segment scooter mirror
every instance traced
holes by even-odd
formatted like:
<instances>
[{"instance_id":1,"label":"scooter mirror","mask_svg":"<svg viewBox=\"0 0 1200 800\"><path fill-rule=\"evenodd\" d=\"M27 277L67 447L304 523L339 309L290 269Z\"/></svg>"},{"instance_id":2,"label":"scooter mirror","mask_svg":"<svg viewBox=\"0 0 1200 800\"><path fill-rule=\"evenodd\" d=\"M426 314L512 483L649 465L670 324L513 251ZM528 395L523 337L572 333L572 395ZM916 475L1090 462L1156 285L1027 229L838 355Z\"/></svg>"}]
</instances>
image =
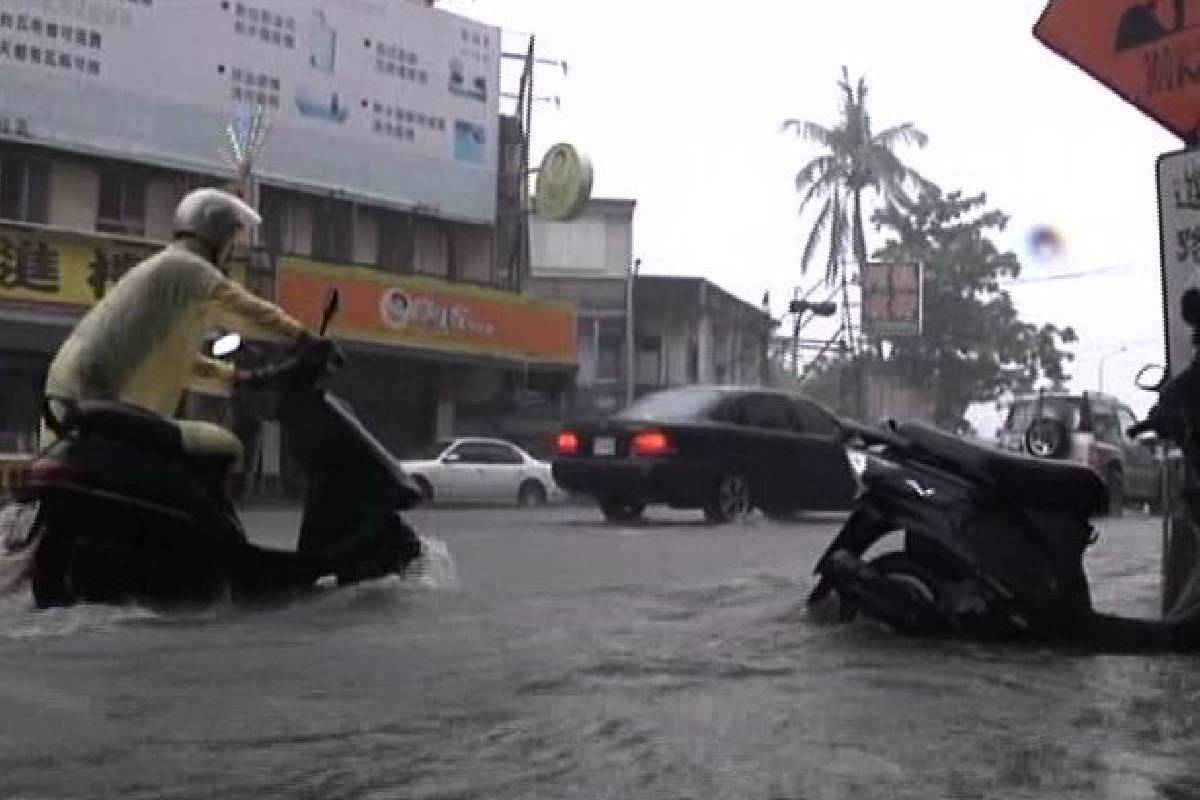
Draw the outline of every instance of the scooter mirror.
<instances>
[{"instance_id":1,"label":"scooter mirror","mask_svg":"<svg viewBox=\"0 0 1200 800\"><path fill-rule=\"evenodd\" d=\"M227 357L235 352L240 348L242 343L241 337L237 332L232 332L220 337L213 342L210 349L213 356L217 358Z\"/></svg>"},{"instance_id":2,"label":"scooter mirror","mask_svg":"<svg viewBox=\"0 0 1200 800\"><path fill-rule=\"evenodd\" d=\"M1137 374L1134 381L1136 386L1144 390L1151 391L1156 391L1160 388L1165 377L1165 370L1161 365L1153 364L1147 364L1141 368Z\"/></svg>"},{"instance_id":3,"label":"scooter mirror","mask_svg":"<svg viewBox=\"0 0 1200 800\"><path fill-rule=\"evenodd\" d=\"M327 293L323 311L319 333L324 337L329 323L338 311L340 304L340 290L335 286L331 286Z\"/></svg>"}]
</instances>

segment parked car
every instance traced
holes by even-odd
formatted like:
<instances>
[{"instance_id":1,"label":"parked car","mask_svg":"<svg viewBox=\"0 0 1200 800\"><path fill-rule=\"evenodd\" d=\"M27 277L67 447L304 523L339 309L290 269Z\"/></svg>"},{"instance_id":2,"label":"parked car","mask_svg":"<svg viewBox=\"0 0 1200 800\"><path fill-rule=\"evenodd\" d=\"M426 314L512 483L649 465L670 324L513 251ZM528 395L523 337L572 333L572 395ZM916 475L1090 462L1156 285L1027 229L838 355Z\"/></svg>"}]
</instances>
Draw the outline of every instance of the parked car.
<instances>
[{"instance_id":1,"label":"parked car","mask_svg":"<svg viewBox=\"0 0 1200 800\"><path fill-rule=\"evenodd\" d=\"M845 436L835 416L816 403L801 396L764 388L688 387L662 391L646 396L604 422L569 426L559 433L552 474L563 489L594 497L608 521L627 522L639 518L647 504L664 503L675 508L701 508L709 522L724 523L742 516L755 507L774 518L802 509L848 509L858 489L843 444Z\"/></svg>"},{"instance_id":2,"label":"parked car","mask_svg":"<svg viewBox=\"0 0 1200 800\"><path fill-rule=\"evenodd\" d=\"M523 449L507 441L487 438L457 438L436 441L427 447L401 460L401 465L423 491L427 502L473 503L515 502L523 506L541 506L552 500L560 500L565 496L554 481L550 465L533 457Z\"/></svg>"},{"instance_id":3,"label":"parked car","mask_svg":"<svg viewBox=\"0 0 1200 800\"><path fill-rule=\"evenodd\" d=\"M997 434L999 446L1004 449L1027 453L1036 457L1074 461L1095 468L1104 479L1109 490L1110 513L1119 515L1127 499L1157 505L1161 496L1161 464L1155 453L1154 444L1129 438L1126 433L1136 420L1136 414L1115 397L1097 392L1068 393L1062 392L1043 392L1016 397L1010 407L1004 424Z\"/></svg>"}]
</instances>

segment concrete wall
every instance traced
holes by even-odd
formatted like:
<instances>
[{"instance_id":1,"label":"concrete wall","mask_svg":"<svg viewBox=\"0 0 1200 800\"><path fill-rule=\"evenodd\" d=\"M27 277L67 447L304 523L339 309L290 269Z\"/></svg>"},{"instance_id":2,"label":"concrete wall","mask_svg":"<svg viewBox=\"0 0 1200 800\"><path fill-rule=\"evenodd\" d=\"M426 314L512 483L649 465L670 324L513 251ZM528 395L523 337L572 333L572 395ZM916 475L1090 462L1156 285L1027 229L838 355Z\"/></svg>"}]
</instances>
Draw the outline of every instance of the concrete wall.
<instances>
[{"instance_id":1,"label":"concrete wall","mask_svg":"<svg viewBox=\"0 0 1200 800\"><path fill-rule=\"evenodd\" d=\"M530 224L532 277L589 278L620 278L628 275L632 262L632 222L634 201L597 199L592 201L578 219L568 222L554 222L534 217Z\"/></svg>"},{"instance_id":2,"label":"concrete wall","mask_svg":"<svg viewBox=\"0 0 1200 800\"><path fill-rule=\"evenodd\" d=\"M458 280L484 284L490 283L493 270L494 246L493 232L488 227L476 225L454 225L453 229L456 276Z\"/></svg>"},{"instance_id":3,"label":"concrete wall","mask_svg":"<svg viewBox=\"0 0 1200 800\"><path fill-rule=\"evenodd\" d=\"M288 203L288 209L282 224L282 247L284 252L306 257L311 256L313 243L313 209L311 203L304 201L293 201Z\"/></svg>"},{"instance_id":4,"label":"concrete wall","mask_svg":"<svg viewBox=\"0 0 1200 800\"><path fill-rule=\"evenodd\" d=\"M369 265L376 265L378 258L379 236L378 216L371 208L356 207L353 219L353 242L351 260L358 264Z\"/></svg>"},{"instance_id":5,"label":"concrete wall","mask_svg":"<svg viewBox=\"0 0 1200 800\"><path fill-rule=\"evenodd\" d=\"M581 311L612 311L624 314L626 306L626 282L624 278L612 279L563 279L531 278L525 287L529 294L542 298L559 300L572 303Z\"/></svg>"},{"instance_id":6,"label":"concrete wall","mask_svg":"<svg viewBox=\"0 0 1200 800\"><path fill-rule=\"evenodd\" d=\"M152 176L146 179L145 216L145 237L169 241L172 235L174 210L182 196L180 181L164 176Z\"/></svg>"},{"instance_id":7,"label":"concrete wall","mask_svg":"<svg viewBox=\"0 0 1200 800\"><path fill-rule=\"evenodd\" d=\"M449 277L449 244L445 228L441 224L425 220L419 220L416 226L414 248L414 263L413 268L416 273L442 278Z\"/></svg>"},{"instance_id":8,"label":"concrete wall","mask_svg":"<svg viewBox=\"0 0 1200 800\"><path fill-rule=\"evenodd\" d=\"M50 224L81 231L95 231L99 199L99 172L93 167L81 162L70 160L54 160L50 166L49 207L48 220Z\"/></svg>"}]
</instances>

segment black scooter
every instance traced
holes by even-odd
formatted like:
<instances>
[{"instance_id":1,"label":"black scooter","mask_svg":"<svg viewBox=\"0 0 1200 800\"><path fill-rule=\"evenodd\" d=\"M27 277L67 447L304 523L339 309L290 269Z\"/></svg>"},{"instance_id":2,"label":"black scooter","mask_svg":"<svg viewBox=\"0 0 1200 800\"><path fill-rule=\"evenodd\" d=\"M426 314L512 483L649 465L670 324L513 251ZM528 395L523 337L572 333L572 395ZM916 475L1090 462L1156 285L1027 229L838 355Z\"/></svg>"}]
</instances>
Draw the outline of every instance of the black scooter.
<instances>
[{"instance_id":1,"label":"black scooter","mask_svg":"<svg viewBox=\"0 0 1200 800\"><path fill-rule=\"evenodd\" d=\"M878 429L846 421L847 432L863 446L862 491L851 516L815 566L818 582L807 602L814 608L835 600L843 621L862 613L901 634L989 639L1026 639L1115 652L1200 651L1200 582L1193 583L1161 620L1128 619L1095 612L1083 566L1084 551L1097 538L1089 519L1107 512L1108 496L1103 479L1091 467L1012 454L974 444L920 423L886 423ZM1177 377L1159 388L1160 398L1147 420L1130 431L1131 436L1150 431L1182 445L1192 474L1200 474L1200 363L1194 362ZM1200 323L1200 292L1192 292L1184 299L1184 319L1194 326Z\"/></svg>"},{"instance_id":2,"label":"black scooter","mask_svg":"<svg viewBox=\"0 0 1200 800\"><path fill-rule=\"evenodd\" d=\"M150 412L120 403L47 401L44 419L60 438L34 461L19 503L0 514L7 541L0 543L10 556L28 547L28 575L38 607L62 606L80 602L107 603L138 602L157 607L201 606L228 597L236 603L274 603L314 589L318 580L333 575L340 585L401 572L421 554L421 542L400 514L420 501L421 495L386 449L360 424L347 405L322 388L322 382L336 365L328 347L314 347L294 354L274 371L280 418L290 444L307 477L307 491L297 551L280 551L250 544L226 491L230 459L185 453L177 425ZM323 336L340 298L334 288L326 302L320 330Z\"/></svg>"}]
</instances>

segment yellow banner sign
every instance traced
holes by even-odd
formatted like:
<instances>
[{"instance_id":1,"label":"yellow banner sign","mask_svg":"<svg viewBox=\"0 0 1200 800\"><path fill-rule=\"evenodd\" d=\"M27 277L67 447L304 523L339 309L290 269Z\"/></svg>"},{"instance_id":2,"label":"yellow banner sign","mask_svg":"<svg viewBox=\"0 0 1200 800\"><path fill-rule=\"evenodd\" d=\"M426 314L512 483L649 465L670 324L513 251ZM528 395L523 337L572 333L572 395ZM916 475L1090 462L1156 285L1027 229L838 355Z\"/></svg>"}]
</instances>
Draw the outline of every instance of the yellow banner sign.
<instances>
[{"instance_id":1,"label":"yellow banner sign","mask_svg":"<svg viewBox=\"0 0 1200 800\"><path fill-rule=\"evenodd\" d=\"M46 304L84 309L95 303L129 270L161 249L161 245L121 241L100 237L79 236L35 229L0 225L0 302ZM245 286L245 264L237 261L230 272L232 278Z\"/></svg>"},{"instance_id":2,"label":"yellow banner sign","mask_svg":"<svg viewBox=\"0 0 1200 800\"><path fill-rule=\"evenodd\" d=\"M96 238L91 239L0 225L0 299L14 301L75 306L88 306L94 303L130 268L155 251L155 247Z\"/></svg>"}]
</instances>

